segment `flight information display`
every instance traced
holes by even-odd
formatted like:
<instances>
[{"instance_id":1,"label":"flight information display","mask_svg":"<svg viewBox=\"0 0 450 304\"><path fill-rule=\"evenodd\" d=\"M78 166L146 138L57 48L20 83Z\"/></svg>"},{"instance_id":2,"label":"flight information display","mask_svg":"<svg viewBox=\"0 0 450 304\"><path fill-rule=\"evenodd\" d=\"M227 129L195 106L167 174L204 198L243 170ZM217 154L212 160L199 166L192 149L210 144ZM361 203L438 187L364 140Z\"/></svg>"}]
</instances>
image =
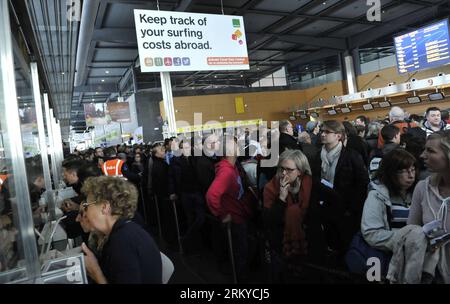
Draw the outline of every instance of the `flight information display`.
<instances>
[{"instance_id":1,"label":"flight information display","mask_svg":"<svg viewBox=\"0 0 450 304\"><path fill-rule=\"evenodd\" d=\"M408 33L395 37L394 40L396 51L398 73L405 73L438 66L450 63L450 49L448 20L446 19L435 23L431 24Z\"/></svg>"}]
</instances>

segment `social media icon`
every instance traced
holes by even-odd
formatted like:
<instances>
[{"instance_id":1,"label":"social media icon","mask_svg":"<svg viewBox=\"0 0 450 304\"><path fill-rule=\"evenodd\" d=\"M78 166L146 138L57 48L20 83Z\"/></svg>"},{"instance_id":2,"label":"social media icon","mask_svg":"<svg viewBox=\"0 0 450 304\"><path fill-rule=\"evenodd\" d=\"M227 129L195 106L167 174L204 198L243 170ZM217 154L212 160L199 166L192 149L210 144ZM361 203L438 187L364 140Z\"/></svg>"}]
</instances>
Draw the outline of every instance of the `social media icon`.
<instances>
[{"instance_id":1,"label":"social media icon","mask_svg":"<svg viewBox=\"0 0 450 304\"><path fill-rule=\"evenodd\" d=\"M184 66L189 66L190 64L190 58L188 57L183 57L182 60Z\"/></svg>"},{"instance_id":2,"label":"social media icon","mask_svg":"<svg viewBox=\"0 0 450 304\"><path fill-rule=\"evenodd\" d=\"M163 64L163 59L161 57L158 57L154 58L155 65L158 66L162 66Z\"/></svg>"},{"instance_id":3,"label":"social media icon","mask_svg":"<svg viewBox=\"0 0 450 304\"><path fill-rule=\"evenodd\" d=\"M164 60L164 65L167 66L172 66L172 58L170 57L165 57Z\"/></svg>"},{"instance_id":4,"label":"social media icon","mask_svg":"<svg viewBox=\"0 0 450 304\"><path fill-rule=\"evenodd\" d=\"M154 59L150 57L146 57L145 60L145 65L148 66L152 66L154 65L153 60Z\"/></svg>"},{"instance_id":5,"label":"social media icon","mask_svg":"<svg viewBox=\"0 0 450 304\"><path fill-rule=\"evenodd\" d=\"M179 57L175 57L174 56L173 61L174 66L180 66L182 65L181 58Z\"/></svg>"}]
</instances>

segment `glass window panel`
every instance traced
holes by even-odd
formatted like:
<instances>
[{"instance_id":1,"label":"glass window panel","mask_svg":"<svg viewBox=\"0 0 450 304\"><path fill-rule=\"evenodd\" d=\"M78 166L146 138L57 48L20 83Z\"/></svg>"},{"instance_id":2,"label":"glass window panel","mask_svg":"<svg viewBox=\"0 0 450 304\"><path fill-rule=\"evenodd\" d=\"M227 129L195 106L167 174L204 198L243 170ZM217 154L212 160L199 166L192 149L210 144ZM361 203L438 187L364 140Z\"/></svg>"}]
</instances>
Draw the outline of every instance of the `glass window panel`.
<instances>
[{"instance_id":1,"label":"glass window panel","mask_svg":"<svg viewBox=\"0 0 450 304\"><path fill-rule=\"evenodd\" d=\"M30 200L26 172L28 168L24 167L24 158L20 154L24 152L31 158L40 152L34 148L33 124L36 118L32 108L33 104L29 67L21 54L12 54L13 45L17 45L16 41L11 39L11 32L8 15L7 2L1 2L0 7L1 18L0 25L0 69L0 169L0 283L17 282L30 278L35 279L38 275L37 254L31 212ZM26 150L22 145L20 133L26 133ZM37 175L39 174L39 161L36 161ZM34 171L27 174L35 177ZM13 49L20 51L19 46Z\"/></svg>"}]
</instances>

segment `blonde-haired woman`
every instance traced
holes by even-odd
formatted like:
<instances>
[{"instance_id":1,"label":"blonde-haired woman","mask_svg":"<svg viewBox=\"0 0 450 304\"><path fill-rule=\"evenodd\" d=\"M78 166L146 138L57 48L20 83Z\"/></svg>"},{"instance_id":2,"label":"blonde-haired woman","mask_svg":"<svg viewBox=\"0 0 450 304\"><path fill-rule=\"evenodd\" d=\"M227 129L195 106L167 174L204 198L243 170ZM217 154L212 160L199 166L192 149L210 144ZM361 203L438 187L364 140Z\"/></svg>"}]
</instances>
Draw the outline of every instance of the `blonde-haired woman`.
<instances>
[{"instance_id":1,"label":"blonde-haired woman","mask_svg":"<svg viewBox=\"0 0 450 304\"><path fill-rule=\"evenodd\" d=\"M272 255L279 263L274 262L274 271L279 275L283 275L284 259L306 255L306 238L303 228L303 224L307 210L309 206L312 186L311 168L306 157L300 150L287 150L280 155L277 172L276 176L265 186L263 195L264 205L264 220L265 228L270 244Z\"/></svg>"},{"instance_id":2,"label":"blonde-haired woman","mask_svg":"<svg viewBox=\"0 0 450 304\"><path fill-rule=\"evenodd\" d=\"M413 194L412 202L407 223L414 225L424 225L433 221L441 221L441 227L446 233L450 233L450 130L439 131L428 136L426 143L425 149L421 156L426 166L432 175L424 180L419 182L416 187ZM437 272L436 281L442 281L448 284L450 283L450 271L449 267L438 267ZM445 261L439 265L450 265L450 242L441 247L441 258Z\"/></svg>"},{"instance_id":3,"label":"blonde-haired woman","mask_svg":"<svg viewBox=\"0 0 450 304\"><path fill-rule=\"evenodd\" d=\"M80 206L83 210L84 214L90 225L91 229L106 236L107 240L103 247L101 256L98 261L92 251L83 243L82 248L85 254L86 267L89 275L96 283L103 284L108 283L131 284L159 284L162 280L162 269L160 252L151 236L139 225L131 221L136 210L138 193L134 185L122 179L114 177L103 176L86 179L81 191L87 197L86 201Z\"/></svg>"}]
</instances>

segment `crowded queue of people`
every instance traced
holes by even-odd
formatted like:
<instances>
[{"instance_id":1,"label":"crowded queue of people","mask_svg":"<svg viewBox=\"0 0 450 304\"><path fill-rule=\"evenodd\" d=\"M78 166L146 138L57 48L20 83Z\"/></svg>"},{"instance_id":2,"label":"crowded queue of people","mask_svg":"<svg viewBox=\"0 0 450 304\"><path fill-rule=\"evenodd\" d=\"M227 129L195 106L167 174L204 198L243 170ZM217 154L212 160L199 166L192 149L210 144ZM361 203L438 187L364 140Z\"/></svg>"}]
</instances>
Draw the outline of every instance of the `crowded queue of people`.
<instances>
[{"instance_id":1,"label":"crowded queue of people","mask_svg":"<svg viewBox=\"0 0 450 304\"><path fill-rule=\"evenodd\" d=\"M382 274L391 281L405 283L438 282L450 283L449 213L450 195L450 127L440 116L440 110L434 107L427 110L424 118L412 122L402 108L393 107L385 121L372 121L361 115L353 122L331 120L307 123L305 132L297 134L290 121L282 121L277 129L246 130L240 134L213 133L199 137L173 138L151 145L117 146L104 149L99 147L68 155L63 164L63 174L66 184L72 187L78 196L64 202L61 207L66 216L63 223L69 238L79 238L86 256L87 271L94 283L161 283L162 269L160 251L155 241L158 231L170 250L184 249L184 255L211 249L217 258L219 269L229 268L230 257L227 250L225 227L230 225L234 257L239 282L247 281L253 269L268 262L271 282L290 282L289 265L300 265L306 262L332 269L338 269L361 274L368 268L357 263L373 256L382 257ZM423 256L415 266L422 276L405 275L407 260L399 254L416 254L408 251L407 246L421 241ZM7 182L3 182L1 227L7 227L7 218L11 211L8 203ZM30 184L39 195L44 187L39 176L33 176ZM414 231L424 226L424 239L418 238ZM271 166L263 163L274 156L276 161ZM431 233L426 227L432 224L434 228Z\"/></svg>"}]
</instances>

